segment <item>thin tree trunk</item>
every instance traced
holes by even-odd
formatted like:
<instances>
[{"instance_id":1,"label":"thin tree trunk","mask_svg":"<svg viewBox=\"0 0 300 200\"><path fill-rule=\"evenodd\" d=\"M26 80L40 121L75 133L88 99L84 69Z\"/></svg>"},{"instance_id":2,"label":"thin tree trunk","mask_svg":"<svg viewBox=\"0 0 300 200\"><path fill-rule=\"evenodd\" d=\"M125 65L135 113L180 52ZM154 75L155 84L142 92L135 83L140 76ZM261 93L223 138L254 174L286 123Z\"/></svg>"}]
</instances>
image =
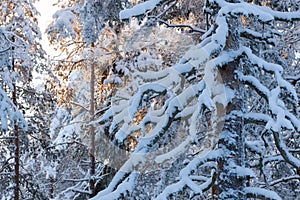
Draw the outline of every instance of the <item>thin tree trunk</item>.
<instances>
[{"instance_id":1,"label":"thin tree trunk","mask_svg":"<svg viewBox=\"0 0 300 200\"><path fill-rule=\"evenodd\" d=\"M19 161L19 132L17 124L16 123L18 122L14 122L14 140L15 150L14 148L15 163L14 170L15 174L14 179L15 183L14 192L14 198L15 200L19 200L19 187L20 189L19 182ZM12 99L15 106L17 107L17 95L16 84L14 81L13 86ZM14 56L12 59L12 71L15 71L15 69ZM14 55L14 47L12 47L12 52ZM14 42L14 38L12 38L13 43Z\"/></svg>"},{"instance_id":2,"label":"thin tree trunk","mask_svg":"<svg viewBox=\"0 0 300 200\"><path fill-rule=\"evenodd\" d=\"M14 134L15 140L14 138L15 150L15 182L15 186L14 191L15 196L14 198L15 200L19 200L19 187L20 189L19 182L19 164L20 166L19 159L19 132L18 127L15 123L14 128ZM14 90L13 94L14 94L13 100L14 98L14 103L16 104L15 98L16 94L15 90L16 88L14 84Z\"/></svg>"},{"instance_id":3,"label":"thin tree trunk","mask_svg":"<svg viewBox=\"0 0 300 200\"><path fill-rule=\"evenodd\" d=\"M54 180L51 176L49 182L50 180L50 192L49 190L50 195L49 195L51 200L52 199L54 198Z\"/></svg>"},{"instance_id":4,"label":"thin tree trunk","mask_svg":"<svg viewBox=\"0 0 300 200\"><path fill-rule=\"evenodd\" d=\"M90 197L96 196L95 195L95 181L94 177L95 173L95 128L92 124L90 127L90 158L91 166L90 173L91 177L90 182L90 189L91 193ZM93 60L91 65L90 84L90 121L92 121L94 120L95 108L95 63ZM92 43L92 47L94 46Z\"/></svg>"},{"instance_id":5,"label":"thin tree trunk","mask_svg":"<svg viewBox=\"0 0 300 200\"><path fill-rule=\"evenodd\" d=\"M19 171L20 164L19 159L19 132L17 122L14 122L14 143L15 147L14 152L15 160L14 158L15 164L14 168L15 174L14 179L15 183L14 192L14 198L15 200L19 200L19 187L20 189L19 182L19 176L20 178ZM16 85L17 84L13 83L13 87L12 98L14 104L17 108L17 94ZM12 61L12 68L13 72L15 70L14 63L14 58ZM14 51L14 48L13 49Z\"/></svg>"}]
</instances>

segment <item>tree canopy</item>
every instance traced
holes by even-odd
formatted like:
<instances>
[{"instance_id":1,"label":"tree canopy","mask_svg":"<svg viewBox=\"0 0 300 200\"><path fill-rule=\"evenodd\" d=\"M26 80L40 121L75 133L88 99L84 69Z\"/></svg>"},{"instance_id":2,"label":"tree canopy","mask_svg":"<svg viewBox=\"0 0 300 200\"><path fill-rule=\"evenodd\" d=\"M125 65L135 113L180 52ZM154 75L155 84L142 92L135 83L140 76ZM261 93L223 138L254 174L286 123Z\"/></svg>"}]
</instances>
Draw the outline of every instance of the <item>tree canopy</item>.
<instances>
[{"instance_id":1,"label":"tree canopy","mask_svg":"<svg viewBox=\"0 0 300 200\"><path fill-rule=\"evenodd\" d=\"M7 0L0 3L1 16L0 27L0 103L0 155L0 199L222 199L300 199L300 143L299 86L300 82L299 67L299 2L295 0L280 1L264 0L207 0L203 1L187 0L164 1L160 0L135 1L131 0L58 0L55 4L58 8L46 32L48 39L59 55L46 55L40 43L41 35L37 21L38 13L32 1ZM42 84L36 85L37 79L43 79Z\"/></svg>"}]
</instances>

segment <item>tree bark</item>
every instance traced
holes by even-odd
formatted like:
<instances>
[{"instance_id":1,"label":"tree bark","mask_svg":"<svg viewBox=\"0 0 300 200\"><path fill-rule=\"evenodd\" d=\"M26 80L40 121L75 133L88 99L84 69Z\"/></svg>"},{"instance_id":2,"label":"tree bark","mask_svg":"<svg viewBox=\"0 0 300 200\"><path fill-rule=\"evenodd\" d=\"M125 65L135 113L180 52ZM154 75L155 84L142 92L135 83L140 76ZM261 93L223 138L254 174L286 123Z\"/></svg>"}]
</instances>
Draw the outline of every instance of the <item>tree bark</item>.
<instances>
[{"instance_id":1,"label":"tree bark","mask_svg":"<svg viewBox=\"0 0 300 200\"><path fill-rule=\"evenodd\" d=\"M235 96L225 108L226 114L226 118L218 144L223 153L222 158L218 162L218 171L217 188L214 186L214 199L234 199L238 200L243 199L247 199L243 191L243 190L246 185L245 177L240 176L236 170L236 167L243 167L245 158L244 148L245 144L244 143L243 126L244 122L242 117L234 114L235 111L243 111L243 94L242 85L235 73L241 68L239 61L234 61L218 69L225 87L229 88L235 92ZM236 30L238 23L234 20L229 20L228 24L230 31L225 49L230 50L228 49L236 50L239 46L239 36ZM218 106L222 108L222 105Z\"/></svg>"},{"instance_id":2,"label":"tree bark","mask_svg":"<svg viewBox=\"0 0 300 200\"><path fill-rule=\"evenodd\" d=\"M49 195L51 200L52 199L54 198L54 180L51 176L49 180L50 182L50 192L49 190L50 195Z\"/></svg>"},{"instance_id":3,"label":"tree bark","mask_svg":"<svg viewBox=\"0 0 300 200\"><path fill-rule=\"evenodd\" d=\"M19 182L19 164L20 166L19 159L19 132L18 127L15 123L14 125L14 135L15 153L14 151L15 157L15 183L14 194L15 194L14 198L15 200L19 200L19 187L20 189ZM16 100L16 87L14 83L13 100L13 101L16 106L17 101Z\"/></svg>"},{"instance_id":4,"label":"tree bark","mask_svg":"<svg viewBox=\"0 0 300 200\"><path fill-rule=\"evenodd\" d=\"M95 188L95 181L94 177L95 173L95 127L92 125L90 125L90 160L91 164L90 173L91 178L90 181L90 189L91 193L90 197L92 197L96 195ZM90 121L92 121L94 120L95 108L95 63L93 60L91 65L90 84ZM92 43L92 47L94 46Z\"/></svg>"},{"instance_id":5,"label":"tree bark","mask_svg":"<svg viewBox=\"0 0 300 200\"><path fill-rule=\"evenodd\" d=\"M19 131L18 127L17 122L14 122L14 143L15 147L14 151L15 157L14 162L15 160L14 173L15 171L14 179L15 183L14 192L14 200L19 200L19 187L20 189L19 179L20 175L19 170L20 166L19 155ZM17 96L16 83L13 83L12 99L15 106L17 107ZM15 67L14 58L12 60L12 71L15 71ZM12 50L14 54L14 47L12 47ZM13 40L14 42L14 37Z\"/></svg>"}]
</instances>

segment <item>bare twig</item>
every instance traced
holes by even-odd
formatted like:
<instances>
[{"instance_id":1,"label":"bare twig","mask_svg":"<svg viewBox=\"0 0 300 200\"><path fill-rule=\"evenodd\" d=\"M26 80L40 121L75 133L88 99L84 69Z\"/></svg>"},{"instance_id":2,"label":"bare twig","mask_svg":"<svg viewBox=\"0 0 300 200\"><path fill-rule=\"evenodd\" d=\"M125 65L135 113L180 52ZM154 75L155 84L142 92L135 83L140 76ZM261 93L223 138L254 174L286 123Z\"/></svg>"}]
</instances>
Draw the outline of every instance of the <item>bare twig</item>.
<instances>
[{"instance_id":1,"label":"bare twig","mask_svg":"<svg viewBox=\"0 0 300 200\"><path fill-rule=\"evenodd\" d=\"M79 103L72 101L70 103L80 107L89 112L89 109L85 107Z\"/></svg>"},{"instance_id":2,"label":"bare twig","mask_svg":"<svg viewBox=\"0 0 300 200\"><path fill-rule=\"evenodd\" d=\"M193 32L205 33L206 31L203 29L198 28L187 24L172 24L166 21L156 17L152 17L154 18L159 22L164 24L168 27L175 28L187 28L191 30Z\"/></svg>"},{"instance_id":3,"label":"bare twig","mask_svg":"<svg viewBox=\"0 0 300 200\"><path fill-rule=\"evenodd\" d=\"M82 179L64 179L64 181L77 182L91 181L90 180L89 178L84 178ZM98 177L93 177L94 180L100 180L104 178L106 176L110 174L108 173L106 174L104 174Z\"/></svg>"}]
</instances>

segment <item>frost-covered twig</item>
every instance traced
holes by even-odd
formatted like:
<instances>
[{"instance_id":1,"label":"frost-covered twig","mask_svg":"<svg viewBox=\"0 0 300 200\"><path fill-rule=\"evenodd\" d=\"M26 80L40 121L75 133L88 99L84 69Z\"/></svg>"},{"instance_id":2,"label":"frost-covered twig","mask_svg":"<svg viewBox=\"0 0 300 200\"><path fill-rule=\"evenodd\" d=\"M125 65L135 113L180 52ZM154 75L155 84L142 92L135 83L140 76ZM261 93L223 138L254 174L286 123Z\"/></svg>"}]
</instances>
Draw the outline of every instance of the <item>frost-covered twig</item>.
<instances>
[{"instance_id":1,"label":"frost-covered twig","mask_svg":"<svg viewBox=\"0 0 300 200\"><path fill-rule=\"evenodd\" d=\"M85 111L89 111L89 109L83 105L79 103L72 101L70 103L80 107L84 109Z\"/></svg>"},{"instance_id":2,"label":"frost-covered twig","mask_svg":"<svg viewBox=\"0 0 300 200\"><path fill-rule=\"evenodd\" d=\"M270 186L272 186L282 183L284 183L291 180L296 179L300 180L300 176L298 175L294 175L296 176L291 176L278 179L271 182L270 181Z\"/></svg>"}]
</instances>

